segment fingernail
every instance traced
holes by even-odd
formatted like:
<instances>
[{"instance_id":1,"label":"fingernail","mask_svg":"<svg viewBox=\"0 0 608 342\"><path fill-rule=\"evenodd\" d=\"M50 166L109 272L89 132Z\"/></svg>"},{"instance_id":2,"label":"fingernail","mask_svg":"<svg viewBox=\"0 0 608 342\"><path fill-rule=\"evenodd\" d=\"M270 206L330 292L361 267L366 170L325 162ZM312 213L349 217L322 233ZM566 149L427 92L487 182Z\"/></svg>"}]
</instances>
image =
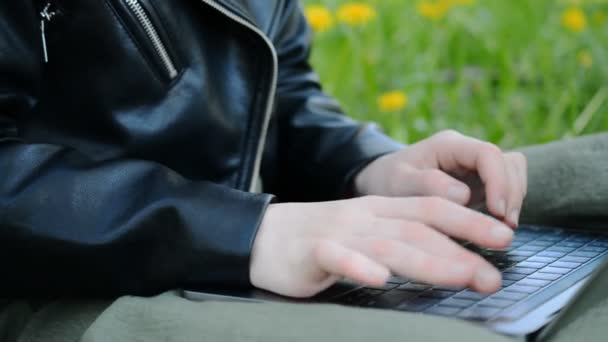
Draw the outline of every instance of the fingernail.
<instances>
[{"instance_id":1,"label":"fingernail","mask_svg":"<svg viewBox=\"0 0 608 342\"><path fill-rule=\"evenodd\" d=\"M520 213L518 209L513 209L515 210L512 210L510 215L509 217L509 221L514 224L517 225L519 220L519 217Z\"/></svg>"},{"instance_id":2,"label":"fingernail","mask_svg":"<svg viewBox=\"0 0 608 342\"><path fill-rule=\"evenodd\" d=\"M501 280L501 276L499 272L493 268L487 267L483 267L476 272L476 282L484 287L488 287L492 286L495 287L500 284Z\"/></svg>"},{"instance_id":3,"label":"fingernail","mask_svg":"<svg viewBox=\"0 0 608 342\"><path fill-rule=\"evenodd\" d=\"M493 239L498 242L505 242L511 240L513 237L513 231L505 226L499 225L495 226L490 229L490 233Z\"/></svg>"},{"instance_id":4,"label":"fingernail","mask_svg":"<svg viewBox=\"0 0 608 342\"><path fill-rule=\"evenodd\" d=\"M447 194L448 198L453 201L458 202L463 202L467 200L468 194L468 189L460 185L453 185L449 187Z\"/></svg>"},{"instance_id":5,"label":"fingernail","mask_svg":"<svg viewBox=\"0 0 608 342\"><path fill-rule=\"evenodd\" d=\"M506 215L506 202L504 199L500 199L498 202L497 206L498 214L503 216L504 218Z\"/></svg>"}]
</instances>

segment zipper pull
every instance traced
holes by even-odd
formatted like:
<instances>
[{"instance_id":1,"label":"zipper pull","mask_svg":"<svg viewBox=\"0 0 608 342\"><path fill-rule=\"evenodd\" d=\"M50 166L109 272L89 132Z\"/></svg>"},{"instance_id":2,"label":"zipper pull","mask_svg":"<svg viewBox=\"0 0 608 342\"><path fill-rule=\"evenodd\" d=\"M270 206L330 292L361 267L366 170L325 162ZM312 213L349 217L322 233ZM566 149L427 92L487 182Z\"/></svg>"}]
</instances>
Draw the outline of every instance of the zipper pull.
<instances>
[{"instance_id":1,"label":"zipper pull","mask_svg":"<svg viewBox=\"0 0 608 342\"><path fill-rule=\"evenodd\" d=\"M57 11L51 11L52 4L50 0L40 13L41 18L41 22L40 26L41 32L42 45L44 56L44 62L48 64L48 53L46 35L46 27L48 22L49 24L56 15L57 15Z\"/></svg>"}]
</instances>

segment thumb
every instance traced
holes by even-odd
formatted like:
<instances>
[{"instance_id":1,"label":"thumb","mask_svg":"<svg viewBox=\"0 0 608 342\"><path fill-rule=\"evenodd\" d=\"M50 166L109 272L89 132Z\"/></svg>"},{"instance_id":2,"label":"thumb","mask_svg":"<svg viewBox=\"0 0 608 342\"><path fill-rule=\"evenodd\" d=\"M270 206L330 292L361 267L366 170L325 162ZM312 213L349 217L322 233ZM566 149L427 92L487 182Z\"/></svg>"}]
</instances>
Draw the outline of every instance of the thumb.
<instances>
[{"instance_id":1,"label":"thumb","mask_svg":"<svg viewBox=\"0 0 608 342\"><path fill-rule=\"evenodd\" d=\"M469 203L471 195L471 190L467 185L440 170L434 169L421 170L417 169L411 169L406 171L402 182L397 183L397 189L393 189L393 193L399 196L437 196L464 206Z\"/></svg>"}]
</instances>

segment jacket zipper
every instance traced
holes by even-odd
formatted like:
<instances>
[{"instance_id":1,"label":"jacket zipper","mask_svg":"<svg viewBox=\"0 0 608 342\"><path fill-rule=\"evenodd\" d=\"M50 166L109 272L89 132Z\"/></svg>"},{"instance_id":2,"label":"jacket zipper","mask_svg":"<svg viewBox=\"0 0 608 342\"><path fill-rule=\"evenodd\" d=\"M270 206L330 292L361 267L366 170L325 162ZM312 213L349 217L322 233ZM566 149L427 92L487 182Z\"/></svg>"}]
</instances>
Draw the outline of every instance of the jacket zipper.
<instances>
[{"instance_id":1,"label":"jacket zipper","mask_svg":"<svg viewBox=\"0 0 608 342\"><path fill-rule=\"evenodd\" d=\"M271 51L273 67L272 66L271 85L268 94L262 127L257 144L256 153L248 191L252 192L256 191L258 178L261 166L262 159L266 141L267 132L275 100L278 72L278 58L274 46L267 36L259 29L244 19L234 14L217 3L213 0L201 0L201 1L217 11L241 25L249 29L262 38Z\"/></svg>"},{"instance_id":2,"label":"jacket zipper","mask_svg":"<svg viewBox=\"0 0 608 342\"><path fill-rule=\"evenodd\" d=\"M58 15L60 12L52 10L52 1L48 1L45 5L40 13L41 20L40 25L42 44L43 54L45 63L48 63L49 60L48 55L48 49L46 35L46 31L48 24L50 24L54 17Z\"/></svg>"},{"instance_id":3,"label":"jacket zipper","mask_svg":"<svg viewBox=\"0 0 608 342\"><path fill-rule=\"evenodd\" d=\"M144 30L153 47L165 68L170 78L173 79L177 76L178 72L169 54L165 45L161 39L156 28L152 22L149 16L144 9L139 0L124 0L128 8L133 13L137 20Z\"/></svg>"}]
</instances>

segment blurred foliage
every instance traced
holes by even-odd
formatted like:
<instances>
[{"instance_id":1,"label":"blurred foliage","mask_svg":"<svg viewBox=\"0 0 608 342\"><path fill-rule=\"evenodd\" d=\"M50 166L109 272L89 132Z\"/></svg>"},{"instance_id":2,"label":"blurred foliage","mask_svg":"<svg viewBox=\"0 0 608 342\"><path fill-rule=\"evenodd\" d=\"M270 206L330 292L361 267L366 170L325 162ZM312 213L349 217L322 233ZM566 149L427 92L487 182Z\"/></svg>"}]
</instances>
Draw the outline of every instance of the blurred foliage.
<instances>
[{"instance_id":1,"label":"blurred foliage","mask_svg":"<svg viewBox=\"0 0 608 342\"><path fill-rule=\"evenodd\" d=\"M320 76L326 91L338 99L348 114L358 119L379 122L390 135L404 142L416 141L442 129L450 128L509 147L564 138L608 129L608 0L377 0L357 1L335 0L303 0L307 15L315 31L312 62Z\"/></svg>"}]
</instances>

